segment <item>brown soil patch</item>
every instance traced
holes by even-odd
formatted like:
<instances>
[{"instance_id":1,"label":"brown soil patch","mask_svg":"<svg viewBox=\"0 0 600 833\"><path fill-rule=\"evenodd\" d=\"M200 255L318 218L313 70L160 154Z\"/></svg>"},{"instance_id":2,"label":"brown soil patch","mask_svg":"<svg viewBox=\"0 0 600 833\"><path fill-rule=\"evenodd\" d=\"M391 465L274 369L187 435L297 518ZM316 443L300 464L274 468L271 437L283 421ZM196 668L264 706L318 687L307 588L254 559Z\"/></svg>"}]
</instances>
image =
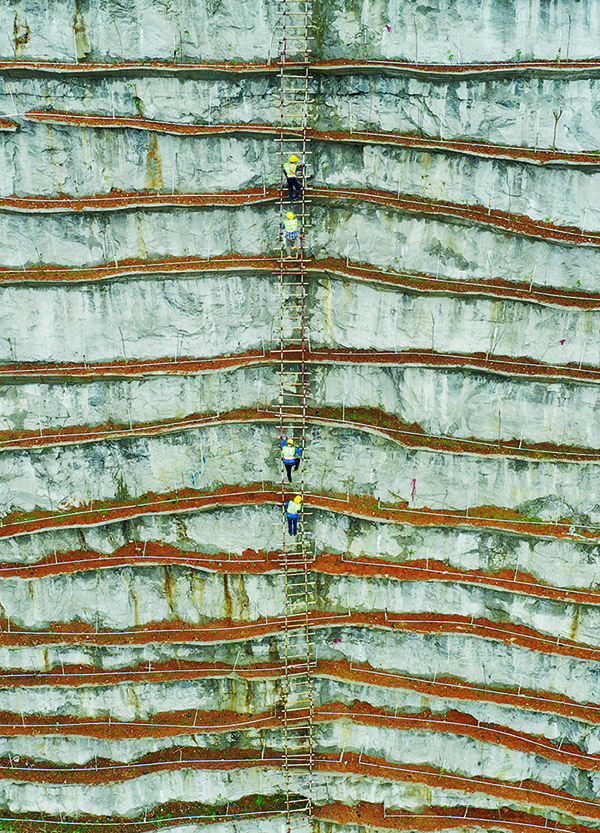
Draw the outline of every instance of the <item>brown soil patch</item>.
<instances>
[{"instance_id":1,"label":"brown soil patch","mask_svg":"<svg viewBox=\"0 0 600 833\"><path fill-rule=\"evenodd\" d=\"M536 833L575 833L590 833L597 829L579 824L567 825L553 822L550 826L546 817L502 807L495 809L473 808L469 805L456 807L441 807L436 805L424 808L420 813L398 810L387 811L383 805L363 802L350 806L338 802L314 807L315 818L322 821L345 825L353 824L365 827L400 830L415 830L431 833L443 829L468 829L482 828L495 830L500 829L515 830L521 833L526 829Z\"/></svg>"}]
</instances>

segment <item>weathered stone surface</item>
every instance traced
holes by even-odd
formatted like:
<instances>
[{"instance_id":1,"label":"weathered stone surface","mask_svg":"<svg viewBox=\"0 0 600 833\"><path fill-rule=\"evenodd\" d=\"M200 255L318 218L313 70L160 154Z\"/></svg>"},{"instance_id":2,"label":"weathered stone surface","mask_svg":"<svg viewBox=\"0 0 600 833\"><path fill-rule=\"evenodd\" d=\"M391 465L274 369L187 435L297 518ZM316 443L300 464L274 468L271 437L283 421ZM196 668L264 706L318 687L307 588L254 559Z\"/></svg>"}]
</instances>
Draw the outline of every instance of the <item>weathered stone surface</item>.
<instances>
[{"instance_id":1,"label":"weathered stone surface","mask_svg":"<svg viewBox=\"0 0 600 833\"><path fill-rule=\"evenodd\" d=\"M198 490L207 491L226 485L248 484L277 479L279 472L279 449L274 448L272 423L245 423L210 426L163 436L88 443L27 451L7 451L0 456L0 508L4 514L13 511L51 510L63 505L77 506L95 500L121 500L134 502L148 492L168 492L191 485L193 472ZM306 488L341 493L367 494L383 501L412 501L415 506L439 510L457 510L486 505L505 507L524 505L529 501L549 497L558 500L555 519L576 514L584 522L595 510L598 500L595 487L599 466L597 462L545 462L407 448L373 429L352 429L311 426L311 469L305 477Z\"/></svg>"},{"instance_id":2,"label":"weathered stone surface","mask_svg":"<svg viewBox=\"0 0 600 833\"><path fill-rule=\"evenodd\" d=\"M366 73L358 69L350 73L316 73L310 87L315 106L314 126L322 130L341 130L346 133L361 130L406 133L440 138L490 142L508 146L596 152L597 140L595 108L600 80L593 69L573 76L520 75L449 78L403 73ZM165 76L148 69L125 78L117 76L89 76L84 83L67 76L42 78L34 76L11 78L0 91L0 113L13 114L15 94L29 109L55 110L115 117L136 117L193 124L278 124L279 91L276 72L209 77L204 74ZM45 135L50 146L44 157L56 178L56 185L74 181L82 192L88 185L88 172L107 161L107 147L115 138L91 138L92 132L113 134L112 130L83 131L91 137L75 148L80 128L46 125L40 130L19 113L22 135L4 139L0 157L9 171L15 163L27 168L13 184L18 193L36 182L30 172L40 170L44 181L50 173L31 150ZM123 129L117 129L119 162L126 177L128 167L138 160L137 177L146 176L151 138L146 133L125 139ZM182 151L175 164L169 144L163 141L159 155L165 188L171 187L172 172L183 183L191 150ZM60 168L70 156L70 147L83 156L83 165L71 174ZM253 140L249 139L242 155L255 163L258 173L262 174L262 160L253 158ZM180 138L180 142L190 147L207 138ZM216 180L226 174L216 168L208 173ZM264 171L267 180L273 173L272 167Z\"/></svg>"},{"instance_id":3,"label":"weathered stone surface","mask_svg":"<svg viewBox=\"0 0 600 833\"><path fill-rule=\"evenodd\" d=\"M429 765L444 773L525 787L518 801L479 791L339 773L314 773L315 803L371 801L392 812L455 808L471 831L468 808L509 808L538 815L540 825L600 825L587 817L598 793L597 759L573 763L564 750L599 754L600 729L587 715L557 716L559 696L598 709L597 663L591 651L579 656L568 640L598 648L598 539L578 537L581 525L599 521L598 462L409 448L368 426L309 424L304 470L306 490L365 495L440 512L429 527L356 516L341 500L338 512L315 510L306 519L315 552L372 562L442 564L483 575L400 580L386 566L375 576L315 574L317 610L391 613L387 624L313 627L316 660L343 660L338 677L331 663L313 673L315 705L370 703L399 719L392 727L339 718L315 723L316 754L373 753L401 766ZM88 268L126 258L278 254L279 215L275 200L253 205L118 210L107 200L101 210L55 213L0 211L0 268L53 264L72 267L75 283L18 281L0 291L0 428L0 512L59 509L101 499L133 503L144 493L280 482L279 424L273 415L191 429L165 425L160 435L14 448L13 431L56 432L60 427L176 421L196 413L274 406L279 389L276 363L188 372L184 363L151 375L124 360L208 357L277 348L292 332L293 302L280 315L279 280L267 270L131 274L91 283ZM277 503L151 514L124 521L61 529L0 538L0 561L23 567L0 581L0 613L15 627L53 631L0 640L0 671L13 677L0 691L0 708L23 718L36 715L135 721L166 712L231 710L241 717L282 710L282 676L244 677L242 667L280 664L287 648L281 626L285 590L283 573L247 574L247 561L282 549L283 517ZM316 128L350 133L350 142L313 141L312 184L333 188L372 189L519 213L563 225L600 230L597 168L528 163L354 142L351 134L366 129L574 151L597 151L598 68L565 68L566 59L596 57L600 14L596 1L480 0L417 4L410 0L314 0L314 58L410 60L423 67L314 68L310 85ZM220 0L113 3L22 0L0 11L6 58L78 61L79 73L1 70L0 113L19 122L17 132L0 132L0 195L115 195L114 191L219 192L279 183L278 144L266 134L184 136L120 128L102 130L36 122L24 116L32 108L199 124L279 122L277 67L239 71L239 61L264 61L277 55L279 3ZM424 350L533 359L551 365L598 366L598 310L495 298L492 287L476 296L406 290L329 273L309 273L305 332L320 361L311 363L306 403L318 409L376 409L427 430L486 443L507 439L598 448L597 383L549 382L501 371L353 363L352 351ZM134 762L145 754L183 749L172 770L123 777L118 770L103 784L50 784L44 770L14 771L0 778L1 815L24 811L74 820L85 814L139 816L170 799L226 805L243 796L281 794L286 779L267 757L258 769L194 771L184 762L187 749L282 748L281 728L215 727L202 714L196 729L119 739L109 726L88 737L67 726L19 735L0 729L0 754L71 766L103 759ZM481 223L378 206L357 198L315 199L310 208L309 255L352 259L371 267L462 280L492 279L598 293L598 247L521 236ZM574 516L563 537L469 527L445 528L443 510L482 504L518 509L528 521ZM160 622L180 619L197 627L220 616L242 623L268 615L272 633L202 642L183 629L174 641L163 639ZM458 712L501 730L495 741L445 729L401 728L404 715L429 712L454 718ZM416 613L422 623L457 614L496 623L485 635L419 632L391 624ZM108 377L51 377L22 363L115 363ZM508 60L508 69L445 73L432 65ZM533 628L545 639L527 647L509 639L499 623ZM76 619L90 624L90 639L69 645L57 625ZM183 679L179 663L215 663L220 670ZM365 683L346 678L356 662L384 673ZM142 61L138 68L88 71L92 61ZM315 823L318 833L365 833L355 824ZM240 820L207 826L209 833L251 833ZM487 688L518 695L510 705L482 700ZM573 797L569 812L552 807L550 787ZM230 61L225 70L180 67L183 61ZM539 738L542 748L516 749L515 731ZM281 833L283 818L264 817L254 827ZM206 563L211 554L232 562L225 575ZM53 564L51 576L28 572L43 557ZM546 68L524 69L519 63L529 58L553 61ZM191 833L201 826L176 820L167 829ZM63 552L80 562L76 571L61 570ZM149 555L143 564L129 562L134 544ZM451 698L437 683L450 676L458 683ZM307 778L293 775L292 790L306 795ZM432 695L418 692L414 677L431 680ZM345 352L344 363L325 360L328 347ZM172 564L156 564L159 546L173 555ZM149 644L139 632L148 623L155 631ZM517 699L531 688L545 700ZM149 678L163 662L174 672ZM151 66L153 57L176 66Z\"/></svg>"},{"instance_id":4,"label":"weathered stone surface","mask_svg":"<svg viewBox=\"0 0 600 833\"><path fill-rule=\"evenodd\" d=\"M227 278L202 276L185 279L168 276L146 276L141 280L126 279L114 282L61 286L22 285L3 288L0 320L5 328L0 348L0 361L22 360L44 362L50 355L55 362L121 362L135 357L140 359L190 356L207 357L275 346L273 311L278 305L278 285L268 276L259 277L230 274Z\"/></svg>"},{"instance_id":5,"label":"weathered stone surface","mask_svg":"<svg viewBox=\"0 0 600 833\"><path fill-rule=\"evenodd\" d=\"M508 4L493 0L462 0L451 4L425 3L416 6L409 0L387 0L383 2L336 2L319 2L315 7L316 53L327 57L404 59L426 63L451 63L542 58L552 60L595 57L598 53L594 46L600 36L600 16L593 0L570 4L517 2ZM5 58L51 59L68 61L143 59L190 60L254 60L276 55L273 45L277 22L277 4L272 0L255 3L251 8L229 0L208 0L195 6L192 16L189 1L179 0L163 7L138 0L126 7L109 8L81 2L74 17L72 5L62 0L54 4L52 16L40 1L33 3L20 2L4 8L0 21L3 29L13 35L2 44ZM135 23L144 19L143 30Z\"/></svg>"},{"instance_id":6,"label":"weathered stone surface","mask_svg":"<svg viewBox=\"0 0 600 833\"><path fill-rule=\"evenodd\" d=\"M312 380L307 402L313 406L378 409L397 416L407 424L418 423L425 431L457 437L474 437L496 444L498 437L526 442L551 442L594 449L600 444L600 427L596 418L600 405L597 385L574 382L536 381L461 368L401 367L347 363L311 363ZM66 426L142 423L164 421L166 426L194 413L218 413L239 408L272 408L280 392L276 365L257 365L184 374L135 378L73 379L0 384L0 430L56 432ZM501 405L490 409L490 401Z\"/></svg>"},{"instance_id":7,"label":"weathered stone surface","mask_svg":"<svg viewBox=\"0 0 600 833\"><path fill-rule=\"evenodd\" d=\"M164 193L229 192L243 188L278 185L279 148L272 136L180 136L129 129L95 129L25 123L22 130L7 138L0 152L6 163L6 175L0 185L2 195L21 195L66 193L76 195L105 193L115 189L126 191L158 190ZM592 230L600 228L599 171L562 166L541 167L530 163L435 152L402 149L375 143L339 143L315 141L312 145L315 154L313 181L314 186L362 188L364 184L395 194L417 194L424 198L487 207ZM160 176L156 168L157 158L160 162ZM64 165L68 157L73 164Z\"/></svg>"},{"instance_id":8,"label":"weathered stone surface","mask_svg":"<svg viewBox=\"0 0 600 833\"><path fill-rule=\"evenodd\" d=\"M128 630L157 621L181 620L194 625L221 619L246 622L285 616L285 578L279 571L258 575L233 572L223 575L189 567L171 566L152 566L151 556L148 566L116 567L27 580L5 578L0 587L0 609L16 626L36 630L79 619L103 629ZM577 604L540 598L534 594L516 593L510 588L487 587L459 580L412 581L386 577L334 576L317 573L315 579L318 601L314 608L328 612L386 612L392 615L413 614L447 617L459 609L463 616L503 623L508 621L556 638L571 639L593 647L600 643L600 606Z\"/></svg>"}]
</instances>

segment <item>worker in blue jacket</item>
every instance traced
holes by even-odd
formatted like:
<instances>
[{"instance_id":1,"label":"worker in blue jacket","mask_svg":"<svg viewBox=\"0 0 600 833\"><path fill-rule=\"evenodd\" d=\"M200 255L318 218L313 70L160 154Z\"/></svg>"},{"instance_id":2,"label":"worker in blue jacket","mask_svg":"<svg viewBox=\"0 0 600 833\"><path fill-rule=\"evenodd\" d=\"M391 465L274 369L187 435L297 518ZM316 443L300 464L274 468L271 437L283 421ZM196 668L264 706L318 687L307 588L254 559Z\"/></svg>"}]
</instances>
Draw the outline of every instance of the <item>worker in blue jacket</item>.
<instances>
[{"instance_id":1,"label":"worker in blue jacket","mask_svg":"<svg viewBox=\"0 0 600 833\"><path fill-rule=\"evenodd\" d=\"M301 510L302 498L299 494L292 500L285 503L286 515L288 522L288 529L290 536L295 536L297 533L297 529L298 517Z\"/></svg>"},{"instance_id":2,"label":"worker in blue jacket","mask_svg":"<svg viewBox=\"0 0 600 833\"><path fill-rule=\"evenodd\" d=\"M296 447L293 438L287 437L281 441L282 455L282 461L286 469L288 481L292 483L292 471L297 470L300 464L300 458L302 451L301 447Z\"/></svg>"}]
</instances>

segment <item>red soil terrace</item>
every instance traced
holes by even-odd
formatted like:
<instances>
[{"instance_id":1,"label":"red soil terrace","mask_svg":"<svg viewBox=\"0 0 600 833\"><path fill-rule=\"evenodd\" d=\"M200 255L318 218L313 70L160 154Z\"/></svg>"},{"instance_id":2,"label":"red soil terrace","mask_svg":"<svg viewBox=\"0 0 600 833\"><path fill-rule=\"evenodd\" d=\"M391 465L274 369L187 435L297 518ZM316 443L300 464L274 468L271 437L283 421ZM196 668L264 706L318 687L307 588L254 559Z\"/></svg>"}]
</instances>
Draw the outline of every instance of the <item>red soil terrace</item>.
<instances>
[{"instance_id":1,"label":"red soil terrace","mask_svg":"<svg viewBox=\"0 0 600 833\"><path fill-rule=\"evenodd\" d=\"M361 69L384 68L403 71L443 74L485 73L498 72L517 74L527 70L547 70L551 72L565 72L595 70L600 69L600 58L573 59L544 59L445 64L411 62L404 60L380 59L341 59L311 59L311 69L324 71L345 68ZM30 59L0 60L0 71L15 70L86 73L93 72L107 72L139 70L196 71L223 71L242 74L249 72L266 72L279 73L280 61L262 62L224 62L172 61L157 59L106 61L65 62ZM286 66L291 67L297 64L288 60ZM304 62L298 62L297 66L304 66Z\"/></svg>"},{"instance_id":2,"label":"red soil terrace","mask_svg":"<svg viewBox=\"0 0 600 833\"><path fill-rule=\"evenodd\" d=\"M519 440L490 440L431 434L416 423L405 423L394 415L374 408L342 407L323 407L306 407L307 420L311 424L346 428L360 431L366 429L390 438L403 446L431 451L490 456L507 456L533 460L587 461L592 462L600 459L600 451L576 446L563 446L551 443L530 443ZM246 408L216 413L198 413L176 420L163 420L150 423L107 423L96 426L66 426L59 428L18 431L0 431L0 448L38 447L100 441L131 437L154 436L197 429L209 425L221 425L239 423L263 423L278 422L277 412Z\"/></svg>"},{"instance_id":3,"label":"red soil terrace","mask_svg":"<svg viewBox=\"0 0 600 833\"><path fill-rule=\"evenodd\" d=\"M425 709L422 713L399 712L391 713L356 699L350 707L339 701L315 706L314 719L316 723L329 723L343 720L359 726L370 726L402 732L410 731L438 733L470 738L481 743L489 743L531 755L539 755L547 759L588 771L600 771L600 755L587 754L574 744L564 743L559 746L545 739L498 724L483 723L468 714L452 709L441 715ZM133 727L128 724L116 724L117 733L107 731L108 724L95 722L96 729L104 728L100 736L108 738L155 737L177 736L186 732L223 732L238 728L254 729L281 728L283 724L282 716L272 711L254 714L224 711L196 712L190 710L185 726L177 726L177 732L169 733L164 724L150 735L139 733L140 726ZM0 758L0 778L2 770L10 767L17 772L31 773L51 771L64 772L64 766L45 761L41 763L24 755L17 765L6 755ZM158 766L169 761L174 762L183 757L189 760L190 746L183 744L156 753L154 762L149 755L130 761L131 766ZM94 762L81 765L70 765L71 772L81 774L91 769L124 768L118 761L97 758ZM173 714L164 712L160 718L161 723ZM193 714L195 723L190 722ZM158 723L157 716L152 723Z\"/></svg>"},{"instance_id":4,"label":"red soil terrace","mask_svg":"<svg viewBox=\"0 0 600 833\"><path fill-rule=\"evenodd\" d=\"M475 140L464 141L450 140L420 135L360 130L356 131L318 130L309 128L306 133L311 138L324 141L378 143L395 145L420 150L440 150L478 156L509 159L536 163L541 165L551 163L570 163L596 166L600 164L600 152L570 152L546 148L532 148L520 146L509 146ZM239 134L278 135L279 126L260 123L240 123L201 125L178 122L165 122L133 116L113 116L52 110L32 110L25 114L26 118L35 121L93 128L127 128L179 135L200 135Z\"/></svg>"},{"instance_id":5,"label":"red soil terrace","mask_svg":"<svg viewBox=\"0 0 600 833\"><path fill-rule=\"evenodd\" d=\"M589 833L597 828L589 828L579 824L558 824L553 821L549 826L547 817L503 807L496 809L484 809L468 805L464 806L442 807L436 805L424 808L420 813L403 810L386 811L385 805L362 802L350 806L338 803L314 806L314 815L317 820L335 825L355 825L365 829L377 828L395 830L421 831L428 833L448 829L471 830L482 829L516 831L521 833L525 830L535 833Z\"/></svg>"},{"instance_id":6,"label":"red soil terrace","mask_svg":"<svg viewBox=\"0 0 600 833\"><path fill-rule=\"evenodd\" d=\"M488 354L451 354L428 350L407 350L396 352L350 349L324 350L315 349L305 351L304 357L307 364L328 363L361 363L375 365L410 365L432 367L465 368L469 370L496 373L504 376L513 375L552 380L571 380L590 382L600 379L600 368L587 365L576 366L572 364L554 365L544 363L524 357L514 357ZM146 360L133 360L121 359L99 364L89 363L78 364L74 363L46 364L17 362L0 366L0 377L21 378L45 377L54 378L84 378L107 377L124 378L152 374L189 374L209 370L260 364L272 364L280 361L282 353L278 350L265 351L252 350L237 354L209 357L172 359L168 357ZM284 359L291 361L297 360L297 353L283 351Z\"/></svg>"},{"instance_id":7,"label":"red soil terrace","mask_svg":"<svg viewBox=\"0 0 600 833\"><path fill-rule=\"evenodd\" d=\"M426 710L420 713L401 711L389 712L356 699L350 707L340 702L316 705L313 717L317 723L347 720L357 725L381 727L401 731L422 731L439 732L466 737L534 755L590 771L598 771L600 767L600 756L587 754L574 744L556 744L546 739L512 729L504 725L481 723L467 713L451 710L441 714ZM264 729L282 726L282 716L272 711L254 714L229 711L192 711L166 712L154 715L146 722L110 721L97 718L56 716L57 722L49 723L55 716L28 717L27 726L15 725L19 732L9 732L11 736L25 733L35 735L60 734L64 736L76 735L120 739L158 737L175 737L192 733L227 732L237 729ZM40 764L34 759L23 756L17 767L6 755L0 762L0 769L10 766L17 770L46 769L46 763ZM187 755L187 746L173 746L172 761L182 752ZM115 762L97 759L93 765L102 768ZM81 770L89 768L88 764L75 768ZM6 716L0 713L0 722Z\"/></svg>"},{"instance_id":8,"label":"red soil terrace","mask_svg":"<svg viewBox=\"0 0 600 833\"><path fill-rule=\"evenodd\" d=\"M0 538L42 529L52 529L67 526L87 526L112 521L119 521L147 514L158 514L244 504L281 504L282 492L263 488L264 484L225 485L208 493L187 489L158 494L152 492L140 495L136 503L114 500L93 503L82 508L48 513L42 510L9 514L0 519ZM345 495L305 493L305 505L368 518L374 517L420 526L471 526L510 530L533 535L566 538L575 536L581 539L595 540L599 537L600 527L575 525L567 518L552 522L526 520L511 508L491 506L472 507L464 511L454 510L432 510L427 507L409 508L405 500L393 505L382 505L370 495Z\"/></svg>"},{"instance_id":9,"label":"red soil terrace","mask_svg":"<svg viewBox=\"0 0 600 833\"><path fill-rule=\"evenodd\" d=\"M284 560L280 553L245 550L242 556L235 553L210 554L181 549L159 541L131 541L109 554L85 550L55 552L27 565L0 561L0 577L39 578L50 575L55 576L100 569L110 569L138 564L151 565L180 565L222 574L266 574L283 568ZM403 562L391 561L378 556L368 560L364 558L346 558L338 553L322 553L309 561L311 572L327 575L349 575L368 578L386 577L401 581L436 581L486 586L508 592L578 604L600 604L600 592L569 587L559 587L539 581L534 575L518 570L503 569L493 572L452 567L443 561L435 559L409 559Z\"/></svg>"},{"instance_id":10,"label":"red soil terrace","mask_svg":"<svg viewBox=\"0 0 600 833\"><path fill-rule=\"evenodd\" d=\"M198 626L178 619L138 624L126 630L95 629L92 625L82 621L55 622L52 627L36 630L17 627L4 617L0 621L3 644L13 646L63 643L76 644L85 642L116 645L127 644L143 645L156 640L158 633L162 642L209 643L246 640L303 628L307 624L314 629L328 629L340 627L377 628L393 632L448 634L494 641L542 653L594 661L600 660L600 649L563 637L556 637L521 624L494 621L486 618L447 614L415 613L401 615L375 611L366 613L314 610L300 618L274 617L243 621L228 619L209 620ZM43 679L46 683L71 684L80 677L114 682L140 675L144 680L160 679L170 667L167 663L137 669L95 672L85 665L81 672L61 673L54 678L44 672L0 675L8 686L35 685ZM177 665L170 670L173 674L196 674L205 667L199 662L186 670Z\"/></svg>"},{"instance_id":11,"label":"red soil terrace","mask_svg":"<svg viewBox=\"0 0 600 833\"><path fill-rule=\"evenodd\" d=\"M314 762L314 771L362 775L409 783L424 784L436 788L459 790L470 793L493 795L500 798L551 808L571 814L575 812L593 819L600 819L600 805L596 802L576 797L561 789L552 788L542 782L526 779L518 786L496 779L456 774L427 765L412 765L392 764L383 758L344 751L341 757L330 753L316 754ZM169 756L164 751L146 756L143 762L132 765L112 765L107 770L91 767L77 771L72 765L62 770L49 767L44 772L43 783L59 783L98 784L114 782L118 775L120 781L133 779L152 770L169 771L183 769L218 770L237 770L268 766L282 767L283 763L282 753L266 747L262 751L230 747L221 750L209 749L186 749L187 761L155 760ZM39 781L38 771L19 771L19 781ZM0 774L10 777L10 768Z\"/></svg>"},{"instance_id":12,"label":"red soil terrace","mask_svg":"<svg viewBox=\"0 0 600 833\"><path fill-rule=\"evenodd\" d=\"M450 217L500 229L519 235L575 245L584 244L600 246L600 232L587 232L575 226L562 226L523 215L489 208L479 205L468 205L436 200L428 200L410 195L396 196L389 192L373 189L342 189L311 187L310 192L312 200L327 203L342 200L376 204L413 214L436 217ZM81 211L111 211L126 210L136 207L184 206L189 207L243 205L271 202L279 198L279 189L265 188L240 189L234 192L188 193L124 192L114 191L109 195L91 195L86 197L56 196L0 197L0 209L22 211L76 212Z\"/></svg>"},{"instance_id":13,"label":"red soil terrace","mask_svg":"<svg viewBox=\"0 0 600 833\"><path fill-rule=\"evenodd\" d=\"M466 818L470 828L515 831L521 833L525 828L535 833L595 833L596 828L577 823L570 824L553 822L549 826L547 817L534 814L531 807L526 812L506 807L495 809L479 809L466 805L447 808L435 805L426 807L419 813L403 811L386 811L383 805L360 802L351 806L336 802L325 805L313 805L312 812L316 820L333 824L356 824L370 828L416 830L428 833L443 829L464 829ZM80 816L74 821L46 815L12 814L11 820L18 824L19 833L62 833L74 824L92 827L100 833L113 830L117 827L132 833L138 833L172 825L178 821L200 825L256 819L280 815L284 824L285 807L282 795L262 796L251 795L226 805L204 805L196 803L172 802L160 804L135 820L115 815L109 818L89 815ZM294 815L305 811L306 799L292 797L290 812L293 824Z\"/></svg>"},{"instance_id":14,"label":"red soil terrace","mask_svg":"<svg viewBox=\"0 0 600 833\"><path fill-rule=\"evenodd\" d=\"M589 309L600 309L600 293L586 292L576 289L540 286L532 282L514 283L500 278L490 279L451 279L418 272L386 272L368 265L331 257L331 258L309 260L305 266L308 274L328 273L363 281L403 287L418 292L442 292L534 302L542 304ZM212 256L208 259L195 256L162 258L153 260L131 258L90 267L33 266L20 269L0 269L0 282L92 282L132 275L224 271L279 272L280 260L274 257L255 257L233 253L226 255Z\"/></svg>"},{"instance_id":15,"label":"red soil terrace","mask_svg":"<svg viewBox=\"0 0 600 833\"><path fill-rule=\"evenodd\" d=\"M379 670L366 663L349 663L346 659L332 660L318 659L315 665L314 676L387 688L407 689L424 695L459 701L494 703L516 709L566 717L595 725L600 724L600 706L583 704L560 694L524 688L497 688L479 685L454 677L440 676L432 679ZM232 713L218 712L214 717L200 711L192 710L183 712L158 713L146 720L122 721L109 718L79 717L72 715L51 715L27 714L8 712L0 712L0 729L7 735L23 734L72 733L104 736L104 727L108 727L110 736L157 736L177 734L175 728L187 733L200 722L202 730L208 731L212 726L206 722L214 719L214 729L223 729L228 720L240 719ZM255 678L266 679L278 679L284 671L283 663L272 664L258 663L253 666L238 665L234 667L223 663L203 663L203 669L198 669L194 678L229 676L233 673L248 680ZM163 674L160 680L180 678Z\"/></svg>"}]
</instances>

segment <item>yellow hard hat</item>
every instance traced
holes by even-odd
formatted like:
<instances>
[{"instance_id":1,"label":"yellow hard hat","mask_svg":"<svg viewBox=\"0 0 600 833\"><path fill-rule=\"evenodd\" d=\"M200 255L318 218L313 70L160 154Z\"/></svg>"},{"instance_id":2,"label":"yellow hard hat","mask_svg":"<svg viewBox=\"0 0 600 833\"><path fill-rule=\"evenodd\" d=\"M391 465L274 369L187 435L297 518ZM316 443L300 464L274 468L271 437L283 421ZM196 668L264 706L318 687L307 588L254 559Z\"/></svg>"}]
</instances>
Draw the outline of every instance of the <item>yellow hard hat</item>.
<instances>
[{"instance_id":1,"label":"yellow hard hat","mask_svg":"<svg viewBox=\"0 0 600 833\"><path fill-rule=\"evenodd\" d=\"M294 502L298 504L300 504L302 501L302 497L299 495L298 495L294 498Z\"/></svg>"},{"instance_id":2,"label":"yellow hard hat","mask_svg":"<svg viewBox=\"0 0 600 833\"><path fill-rule=\"evenodd\" d=\"M294 154L293 154L289 157L289 161L293 163L294 163L299 161L297 156Z\"/></svg>"},{"instance_id":3,"label":"yellow hard hat","mask_svg":"<svg viewBox=\"0 0 600 833\"><path fill-rule=\"evenodd\" d=\"M292 219L295 217L294 213L290 211L291 212L287 212L286 216L288 219Z\"/></svg>"},{"instance_id":4,"label":"yellow hard hat","mask_svg":"<svg viewBox=\"0 0 600 833\"><path fill-rule=\"evenodd\" d=\"M293 438L287 438L286 441L286 443L290 445L294 445L294 442Z\"/></svg>"}]
</instances>

